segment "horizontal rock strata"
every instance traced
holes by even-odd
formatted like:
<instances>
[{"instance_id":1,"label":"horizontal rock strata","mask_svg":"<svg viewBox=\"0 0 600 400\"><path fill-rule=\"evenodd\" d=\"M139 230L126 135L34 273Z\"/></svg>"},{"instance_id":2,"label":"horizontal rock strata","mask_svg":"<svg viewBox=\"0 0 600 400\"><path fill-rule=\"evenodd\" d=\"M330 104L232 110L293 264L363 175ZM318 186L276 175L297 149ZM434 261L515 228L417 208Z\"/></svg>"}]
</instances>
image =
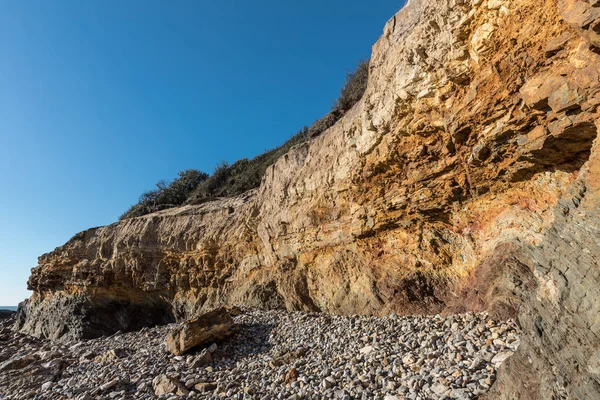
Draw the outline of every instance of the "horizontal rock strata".
<instances>
[{"instance_id":1,"label":"horizontal rock strata","mask_svg":"<svg viewBox=\"0 0 600 400\"><path fill-rule=\"evenodd\" d=\"M406 314L488 310L495 316L517 316L524 328L523 345L512 362L522 367L500 372L495 396L509 398L523 392L532 398L600 398L598 323L598 199L598 106L600 102L600 8L595 0L412 0L386 24L382 36L374 46L369 69L369 84L363 99L332 127L318 137L296 147L269 168L260 188L239 197L167 210L82 232L54 251L40 257L28 283L34 294L21 308L17 329L42 337L74 339L185 319L220 305L246 304L251 306L344 314ZM520 373L528 366L530 375Z\"/></svg>"}]
</instances>

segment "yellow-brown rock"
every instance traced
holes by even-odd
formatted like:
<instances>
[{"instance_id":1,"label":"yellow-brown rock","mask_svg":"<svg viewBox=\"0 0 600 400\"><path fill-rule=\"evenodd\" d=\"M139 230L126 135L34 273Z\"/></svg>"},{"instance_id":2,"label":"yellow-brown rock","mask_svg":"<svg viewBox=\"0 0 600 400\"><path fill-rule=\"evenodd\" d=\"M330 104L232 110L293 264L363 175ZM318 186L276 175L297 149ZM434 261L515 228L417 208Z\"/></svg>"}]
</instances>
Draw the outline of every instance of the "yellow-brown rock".
<instances>
[{"instance_id":1,"label":"yellow-brown rock","mask_svg":"<svg viewBox=\"0 0 600 400\"><path fill-rule=\"evenodd\" d=\"M213 343L222 341L234 333L234 321L223 306L217 309L184 322L171 329L167 335L165 340L166 348L174 355L181 355L198 348L202 346L207 346Z\"/></svg>"},{"instance_id":2,"label":"yellow-brown rock","mask_svg":"<svg viewBox=\"0 0 600 400\"><path fill-rule=\"evenodd\" d=\"M362 100L330 129L309 142L296 147L269 168L260 187L239 197L162 211L80 233L63 246L41 257L28 282L34 294L22 309L19 326L24 332L52 337L96 336L108 331L185 318L218 306L240 304L334 313L399 314L488 309L502 315L519 315L525 330L522 347L500 370L495 397L506 398L525 392L529 398L599 398L600 355L599 289L600 169L597 140L600 96L599 8L596 0L412 0L386 24L382 36L373 47L367 90ZM136 309L151 310L137 320L129 318L107 320L106 315L137 316Z\"/></svg>"}]
</instances>

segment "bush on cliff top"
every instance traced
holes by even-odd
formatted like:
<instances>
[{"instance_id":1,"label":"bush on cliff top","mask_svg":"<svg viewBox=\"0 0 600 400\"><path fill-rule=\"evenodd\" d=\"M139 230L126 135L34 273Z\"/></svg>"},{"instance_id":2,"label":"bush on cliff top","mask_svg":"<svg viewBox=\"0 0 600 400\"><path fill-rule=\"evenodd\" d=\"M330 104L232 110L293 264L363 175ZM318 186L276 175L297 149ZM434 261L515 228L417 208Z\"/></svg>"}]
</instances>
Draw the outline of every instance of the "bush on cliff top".
<instances>
[{"instance_id":1,"label":"bush on cliff top","mask_svg":"<svg viewBox=\"0 0 600 400\"><path fill-rule=\"evenodd\" d=\"M211 199L219 197L226 197L238 195L259 186L267 168L283 155L287 153L291 147L297 144L305 142L308 138L308 128L304 127L281 146L266 152L250 160L246 159L239 160L232 164L223 163L218 166L212 176L198 186L189 198L187 204L198 204Z\"/></svg>"},{"instance_id":2,"label":"bush on cliff top","mask_svg":"<svg viewBox=\"0 0 600 400\"><path fill-rule=\"evenodd\" d=\"M355 70L348 71L345 84L341 91L340 95L334 104L333 109L344 113L353 107L362 97L367 87L368 79L369 60L361 60Z\"/></svg>"},{"instance_id":3,"label":"bush on cliff top","mask_svg":"<svg viewBox=\"0 0 600 400\"><path fill-rule=\"evenodd\" d=\"M156 189L145 192L140 196L138 203L130 207L130 209L121 215L120 219L136 217L164 209L173 207L183 205L190 195L200 184L208 179L209 175L203 172L193 169L189 169L178 173L178 177L170 183L163 181L159 181L156 185Z\"/></svg>"},{"instance_id":4,"label":"bush on cliff top","mask_svg":"<svg viewBox=\"0 0 600 400\"><path fill-rule=\"evenodd\" d=\"M219 197L235 196L259 186L267 168L283 155L287 153L292 146L299 144L319 135L334 124L361 99L367 86L369 60L361 60L355 70L347 72L346 81L330 112L309 127L304 127L281 146L277 147L251 159L241 159L230 165L224 162L217 166L211 176L196 170L187 170L179 173L179 177L169 184L163 181L157 183L157 189L146 192L141 195L138 203L134 205L119 218L122 219L140 216L160 210L185 204L197 204Z\"/></svg>"}]
</instances>

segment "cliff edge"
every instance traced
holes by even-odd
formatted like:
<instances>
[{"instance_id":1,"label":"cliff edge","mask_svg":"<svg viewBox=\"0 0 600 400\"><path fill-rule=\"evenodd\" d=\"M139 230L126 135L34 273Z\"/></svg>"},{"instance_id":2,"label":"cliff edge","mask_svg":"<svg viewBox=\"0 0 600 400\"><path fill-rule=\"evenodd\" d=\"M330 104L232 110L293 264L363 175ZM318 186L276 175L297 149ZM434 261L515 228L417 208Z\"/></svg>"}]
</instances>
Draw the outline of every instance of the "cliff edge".
<instances>
[{"instance_id":1,"label":"cliff edge","mask_svg":"<svg viewBox=\"0 0 600 400\"><path fill-rule=\"evenodd\" d=\"M600 3L596 0L412 0L385 25L383 34L373 47L367 90L361 101L330 129L308 142L295 147L268 169L260 187L241 196L167 210L79 233L64 245L41 257L28 282L34 294L21 308L16 328L29 334L57 339L91 337L182 319L219 305L242 305L344 314L432 313L487 310L500 316L517 316L523 331L521 348L501 369L491 398L600 398L600 279L598 263L600 252L600 152L596 138L599 129L600 79Z\"/></svg>"}]
</instances>

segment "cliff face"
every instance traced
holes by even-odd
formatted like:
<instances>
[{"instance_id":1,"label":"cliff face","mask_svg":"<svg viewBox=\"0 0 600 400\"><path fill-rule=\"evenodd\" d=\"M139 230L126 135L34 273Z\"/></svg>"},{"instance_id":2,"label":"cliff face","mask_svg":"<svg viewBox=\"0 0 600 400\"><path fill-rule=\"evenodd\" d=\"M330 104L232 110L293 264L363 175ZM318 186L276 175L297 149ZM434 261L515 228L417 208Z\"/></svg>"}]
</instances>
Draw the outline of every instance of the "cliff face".
<instances>
[{"instance_id":1,"label":"cliff face","mask_svg":"<svg viewBox=\"0 0 600 400\"><path fill-rule=\"evenodd\" d=\"M40 257L28 283L35 293L21 309L19 329L36 335L57 338L89 337L184 318L219 304L242 304L347 314L428 313L487 309L499 315L518 315L524 331L521 348L499 375L495 396L510 399L525 391L533 398L600 397L600 353L598 311L600 172L596 140L600 99L600 3L596 0L412 0L385 25L383 36L374 44L367 91L362 99L344 118L318 138L294 148L269 169L259 189L236 198L167 210L80 233L63 246Z\"/></svg>"}]
</instances>

